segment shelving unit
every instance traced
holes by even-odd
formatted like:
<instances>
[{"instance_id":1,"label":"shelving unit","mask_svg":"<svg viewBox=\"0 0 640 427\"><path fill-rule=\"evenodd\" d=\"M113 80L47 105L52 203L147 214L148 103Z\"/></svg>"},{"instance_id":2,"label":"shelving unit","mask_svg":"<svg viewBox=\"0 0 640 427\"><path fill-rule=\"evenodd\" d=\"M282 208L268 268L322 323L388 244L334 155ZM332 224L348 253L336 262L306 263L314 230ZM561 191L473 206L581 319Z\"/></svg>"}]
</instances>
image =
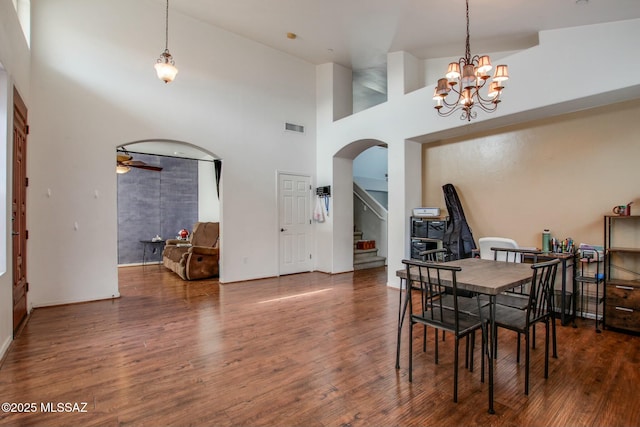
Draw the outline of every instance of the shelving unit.
<instances>
[{"instance_id":1,"label":"shelving unit","mask_svg":"<svg viewBox=\"0 0 640 427\"><path fill-rule=\"evenodd\" d=\"M633 333L640 333L640 216L622 216L606 215L604 219L605 253L605 309L604 326Z\"/></svg>"},{"instance_id":2,"label":"shelving unit","mask_svg":"<svg viewBox=\"0 0 640 427\"><path fill-rule=\"evenodd\" d=\"M599 326L603 325L604 313L605 289L604 282L604 263L605 255L597 250L590 249L586 250L580 249L576 254L576 261L579 266L576 271L575 281L580 284L580 317L589 317L593 316L595 320L595 329L598 334L602 331Z\"/></svg>"},{"instance_id":3,"label":"shelving unit","mask_svg":"<svg viewBox=\"0 0 640 427\"><path fill-rule=\"evenodd\" d=\"M410 254L412 259L422 260L418 253L427 250L443 248L442 242L448 223L448 217L421 217L411 216Z\"/></svg>"}]
</instances>

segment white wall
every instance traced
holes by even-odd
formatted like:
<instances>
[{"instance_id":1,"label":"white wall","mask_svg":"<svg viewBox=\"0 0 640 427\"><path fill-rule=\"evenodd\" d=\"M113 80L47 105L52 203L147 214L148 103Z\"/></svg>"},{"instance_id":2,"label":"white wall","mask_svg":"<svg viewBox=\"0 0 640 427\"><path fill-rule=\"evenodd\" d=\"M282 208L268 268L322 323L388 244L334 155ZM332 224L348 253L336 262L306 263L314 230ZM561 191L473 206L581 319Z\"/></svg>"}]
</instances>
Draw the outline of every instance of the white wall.
<instances>
[{"instance_id":1,"label":"white wall","mask_svg":"<svg viewBox=\"0 0 640 427\"><path fill-rule=\"evenodd\" d=\"M198 164L198 221L205 222L219 222L220 216L220 201L217 193L215 177L215 168L214 163L210 162L200 161Z\"/></svg>"},{"instance_id":2,"label":"white wall","mask_svg":"<svg viewBox=\"0 0 640 427\"><path fill-rule=\"evenodd\" d=\"M221 282L226 282L277 275L278 261L272 243L278 239L275 170L287 170L313 176L315 165L315 68L306 62L170 11L169 47L180 71L174 83L165 84L157 79L152 65L164 47L164 4L151 0L98 0L92 1L52 0L32 3L33 90L29 162L31 181L28 197L30 233L29 259L32 305L37 306L110 297L118 294L116 258L116 177L113 171L113 148L127 141L162 139L186 141L224 159L221 213ZM304 124L306 134L284 133L284 122Z\"/></svg>"},{"instance_id":3,"label":"white wall","mask_svg":"<svg viewBox=\"0 0 640 427\"><path fill-rule=\"evenodd\" d=\"M362 187L367 190L380 191L386 192L388 187L387 182L388 161L387 160L387 148L376 146L368 149L356 157L353 162L353 170L354 180Z\"/></svg>"}]
</instances>

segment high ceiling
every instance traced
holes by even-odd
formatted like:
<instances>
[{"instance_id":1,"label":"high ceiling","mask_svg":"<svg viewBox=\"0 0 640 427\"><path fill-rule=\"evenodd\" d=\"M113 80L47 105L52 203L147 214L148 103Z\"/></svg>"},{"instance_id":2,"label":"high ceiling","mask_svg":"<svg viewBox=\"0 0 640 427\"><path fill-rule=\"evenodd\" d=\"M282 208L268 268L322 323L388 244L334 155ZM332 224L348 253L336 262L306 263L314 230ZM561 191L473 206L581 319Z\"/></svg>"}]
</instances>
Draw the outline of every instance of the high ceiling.
<instances>
[{"instance_id":1,"label":"high ceiling","mask_svg":"<svg viewBox=\"0 0 640 427\"><path fill-rule=\"evenodd\" d=\"M463 56L465 39L465 0L170 0L170 21L172 11L187 15L290 54L314 64L333 62L357 70L384 66L387 52L406 51L421 59L455 56ZM630 19L640 18L640 0L470 0L471 54L516 50L535 45L539 31ZM298 38L288 39L287 32L295 33Z\"/></svg>"},{"instance_id":2,"label":"high ceiling","mask_svg":"<svg viewBox=\"0 0 640 427\"><path fill-rule=\"evenodd\" d=\"M386 57L389 52L406 51L421 59L464 56L466 34L465 0L169 0L169 24L171 29L172 14L177 12L271 47L314 64L334 62L354 70L354 78L367 90L377 84L384 87L379 92L386 91ZM506 52L523 49L536 45L539 31L640 18L640 0L469 0L470 16L471 54ZM210 160L211 156L194 148L165 141L161 143L147 142L127 147L133 151ZM154 0L163 11L166 0ZM297 34L295 39L288 38L287 33ZM180 36L172 33L172 39Z\"/></svg>"}]
</instances>

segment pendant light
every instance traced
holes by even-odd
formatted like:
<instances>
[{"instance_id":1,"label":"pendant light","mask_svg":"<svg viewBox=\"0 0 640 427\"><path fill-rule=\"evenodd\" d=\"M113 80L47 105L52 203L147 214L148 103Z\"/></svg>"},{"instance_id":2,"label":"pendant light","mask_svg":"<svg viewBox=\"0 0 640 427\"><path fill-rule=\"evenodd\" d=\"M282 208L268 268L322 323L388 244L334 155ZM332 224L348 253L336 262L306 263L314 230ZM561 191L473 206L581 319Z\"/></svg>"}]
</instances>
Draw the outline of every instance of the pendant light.
<instances>
[{"instance_id":1,"label":"pendant light","mask_svg":"<svg viewBox=\"0 0 640 427\"><path fill-rule=\"evenodd\" d=\"M166 3L165 28L165 49L160 55L156 62L155 67L158 78L162 80L166 83L172 82L179 70L175 66L174 60L168 49L168 20L169 0L167 0Z\"/></svg>"}]
</instances>

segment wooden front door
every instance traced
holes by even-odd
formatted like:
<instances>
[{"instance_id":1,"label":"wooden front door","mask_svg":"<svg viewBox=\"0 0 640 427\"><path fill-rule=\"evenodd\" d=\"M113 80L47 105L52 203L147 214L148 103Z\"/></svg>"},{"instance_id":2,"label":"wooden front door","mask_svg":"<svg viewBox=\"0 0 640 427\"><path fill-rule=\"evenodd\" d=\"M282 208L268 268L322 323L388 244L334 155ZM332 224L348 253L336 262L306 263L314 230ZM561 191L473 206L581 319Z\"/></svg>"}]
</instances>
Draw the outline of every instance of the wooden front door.
<instances>
[{"instance_id":1,"label":"wooden front door","mask_svg":"<svg viewBox=\"0 0 640 427\"><path fill-rule=\"evenodd\" d=\"M28 286L26 276L26 241L28 237L26 226L26 189L27 185L26 168L26 147L28 130L26 106L14 87L14 116L13 139L13 171L12 184L13 188L12 205L12 234L13 256L13 323L14 335L26 317L27 313L27 296Z\"/></svg>"}]
</instances>

